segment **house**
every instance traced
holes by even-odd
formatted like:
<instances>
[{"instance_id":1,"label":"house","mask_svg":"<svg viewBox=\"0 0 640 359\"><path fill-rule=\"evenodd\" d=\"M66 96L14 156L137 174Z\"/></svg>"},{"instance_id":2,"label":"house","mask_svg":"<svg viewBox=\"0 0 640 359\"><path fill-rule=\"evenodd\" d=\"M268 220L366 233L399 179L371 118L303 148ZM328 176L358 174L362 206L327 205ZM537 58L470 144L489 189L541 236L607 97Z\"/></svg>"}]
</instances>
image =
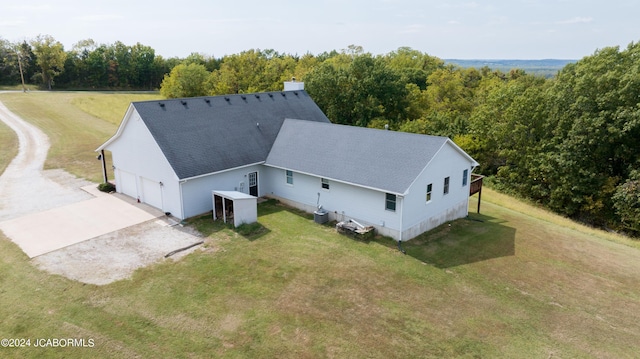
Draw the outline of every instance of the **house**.
<instances>
[{"instance_id":1,"label":"house","mask_svg":"<svg viewBox=\"0 0 640 359\"><path fill-rule=\"evenodd\" d=\"M233 199L268 196L310 212L321 206L333 220L353 219L375 227L379 233L401 240L407 240L441 224L467 215L471 172L479 164L448 138L332 124L303 89L302 83L288 83L285 91L221 96L137 102L131 104L115 135L97 149L102 154L105 182L107 175L104 151L111 151L116 190L182 219L212 211L218 194L215 218L225 218Z\"/></svg>"}]
</instances>

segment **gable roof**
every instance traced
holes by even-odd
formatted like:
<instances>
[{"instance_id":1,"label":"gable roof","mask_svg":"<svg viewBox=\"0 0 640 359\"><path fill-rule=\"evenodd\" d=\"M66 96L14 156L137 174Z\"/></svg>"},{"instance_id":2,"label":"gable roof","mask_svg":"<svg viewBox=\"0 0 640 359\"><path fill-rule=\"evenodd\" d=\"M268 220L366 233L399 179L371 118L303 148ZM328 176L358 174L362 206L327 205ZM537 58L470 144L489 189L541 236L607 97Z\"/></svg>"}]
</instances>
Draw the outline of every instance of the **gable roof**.
<instances>
[{"instance_id":1,"label":"gable roof","mask_svg":"<svg viewBox=\"0 0 640 359\"><path fill-rule=\"evenodd\" d=\"M411 185L442 147L449 143L474 165L478 164L447 137L432 136L341 125L286 119L265 163L266 165L308 174L401 195L405 195Z\"/></svg>"},{"instance_id":2,"label":"gable roof","mask_svg":"<svg viewBox=\"0 0 640 359\"><path fill-rule=\"evenodd\" d=\"M135 102L131 105L137 111L180 180L265 161L275 139L285 118L292 118L329 123L328 119L303 89L298 91L275 92L151 101ZM119 132L99 149L103 148L121 132L119 128Z\"/></svg>"}]
</instances>

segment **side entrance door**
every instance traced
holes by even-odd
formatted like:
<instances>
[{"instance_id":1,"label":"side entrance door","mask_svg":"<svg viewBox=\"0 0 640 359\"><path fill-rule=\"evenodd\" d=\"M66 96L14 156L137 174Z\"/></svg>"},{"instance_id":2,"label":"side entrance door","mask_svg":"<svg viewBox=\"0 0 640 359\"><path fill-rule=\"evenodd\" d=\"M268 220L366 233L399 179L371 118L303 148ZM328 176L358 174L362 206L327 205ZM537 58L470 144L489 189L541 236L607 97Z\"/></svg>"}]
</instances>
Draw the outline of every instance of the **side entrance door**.
<instances>
[{"instance_id":1,"label":"side entrance door","mask_svg":"<svg viewBox=\"0 0 640 359\"><path fill-rule=\"evenodd\" d=\"M248 174L249 190L249 194L253 196L258 197L258 172L252 172Z\"/></svg>"}]
</instances>

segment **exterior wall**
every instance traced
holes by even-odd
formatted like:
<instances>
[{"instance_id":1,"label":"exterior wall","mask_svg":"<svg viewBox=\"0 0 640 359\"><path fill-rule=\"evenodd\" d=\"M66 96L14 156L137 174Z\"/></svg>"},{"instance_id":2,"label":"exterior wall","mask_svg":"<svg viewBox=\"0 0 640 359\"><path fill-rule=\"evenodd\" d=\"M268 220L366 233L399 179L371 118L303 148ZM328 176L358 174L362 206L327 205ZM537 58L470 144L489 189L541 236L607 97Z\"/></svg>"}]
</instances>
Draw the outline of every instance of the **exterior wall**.
<instances>
[{"instance_id":1,"label":"exterior wall","mask_svg":"<svg viewBox=\"0 0 640 359\"><path fill-rule=\"evenodd\" d=\"M403 230L402 241L408 240L424 232L432 229L442 224L468 215L468 203L471 169L472 163L458 152L454 147L447 143L434 158L411 186L404 200L405 206L403 210ZM426 201L427 184L432 184L432 193L430 202ZM449 177L449 194L444 194L444 177ZM463 186L464 169L468 169L466 185Z\"/></svg>"},{"instance_id":2,"label":"exterior wall","mask_svg":"<svg viewBox=\"0 0 640 359\"><path fill-rule=\"evenodd\" d=\"M112 160L116 183L116 190L160 209L165 212L170 212L181 219L181 211L179 189L177 177L144 123L134 109L130 114L120 137L108 145L105 149L112 152Z\"/></svg>"},{"instance_id":3,"label":"exterior wall","mask_svg":"<svg viewBox=\"0 0 640 359\"><path fill-rule=\"evenodd\" d=\"M254 197L250 199L238 199L234 200L234 226L237 227L245 223L249 224L257 221L257 201Z\"/></svg>"},{"instance_id":4,"label":"exterior wall","mask_svg":"<svg viewBox=\"0 0 640 359\"><path fill-rule=\"evenodd\" d=\"M328 212L331 220L344 220L353 219L364 225L372 225L376 227L378 233L396 238L399 234L400 224L400 199L398 199L396 212L385 210L385 194L386 193L329 180L329 189L323 189L321 185L321 178L300 173L293 172L293 185L287 184L285 170L266 166L263 170L267 181L262 180L265 185L263 194L276 198L285 203L309 212L316 211L318 202Z\"/></svg>"},{"instance_id":5,"label":"exterior wall","mask_svg":"<svg viewBox=\"0 0 640 359\"><path fill-rule=\"evenodd\" d=\"M248 174L251 172L258 172L258 195L262 196L265 180L264 171L264 167L260 165L252 165L227 171L187 180L183 180L180 185L182 190L182 198L184 205L184 216L180 218L187 218L199 215L207 212L213 210L213 205L211 197L211 191L216 190L237 191L249 194L248 181Z\"/></svg>"}]
</instances>

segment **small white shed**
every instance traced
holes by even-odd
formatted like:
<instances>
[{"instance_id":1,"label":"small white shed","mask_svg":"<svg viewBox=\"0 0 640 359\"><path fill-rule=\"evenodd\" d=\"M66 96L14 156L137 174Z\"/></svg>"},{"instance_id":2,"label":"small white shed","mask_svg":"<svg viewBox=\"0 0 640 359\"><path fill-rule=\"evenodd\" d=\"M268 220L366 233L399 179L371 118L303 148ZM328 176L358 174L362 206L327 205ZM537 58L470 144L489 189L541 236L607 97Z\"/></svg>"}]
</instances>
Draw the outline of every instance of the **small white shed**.
<instances>
[{"instance_id":1,"label":"small white shed","mask_svg":"<svg viewBox=\"0 0 640 359\"><path fill-rule=\"evenodd\" d=\"M257 197L244 193L236 191L212 191L213 209L213 219L223 218L225 223L233 221L234 227L237 227L244 223L252 223L257 222Z\"/></svg>"}]
</instances>

